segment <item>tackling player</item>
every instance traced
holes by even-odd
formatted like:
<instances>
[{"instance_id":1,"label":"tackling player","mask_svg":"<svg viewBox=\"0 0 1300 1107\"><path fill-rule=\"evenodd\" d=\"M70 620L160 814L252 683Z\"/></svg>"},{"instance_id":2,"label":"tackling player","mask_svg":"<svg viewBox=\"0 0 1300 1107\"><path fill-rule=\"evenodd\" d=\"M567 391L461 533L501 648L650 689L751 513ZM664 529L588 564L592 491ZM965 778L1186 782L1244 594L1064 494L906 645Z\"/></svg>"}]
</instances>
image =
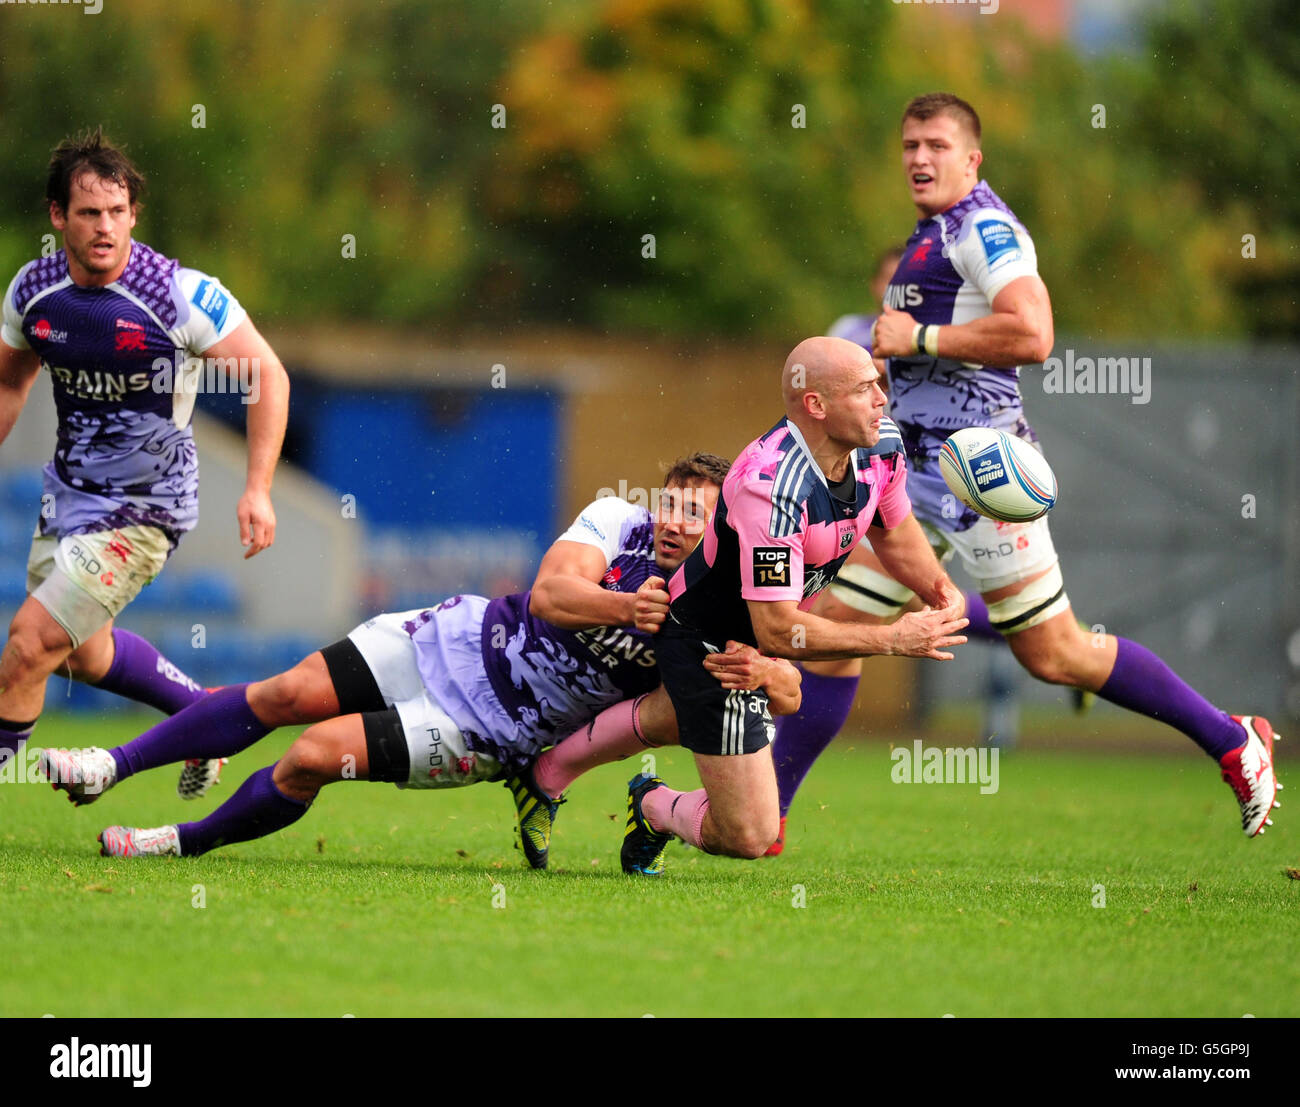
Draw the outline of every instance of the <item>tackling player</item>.
<instances>
[{"instance_id":1,"label":"tackling player","mask_svg":"<svg viewBox=\"0 0 1300 1107\"><path fill-rule=\"evenodd\" d=\"M44 751L40 769L76 803L86 803L135 772L189 756L230 757L282 724L313 723L278 763L254 773L220 809L198 822L148 829L109 827L99 837L104 855L178 854L188 856L271 833L299 819L322 787L339 779L363 779L416 788L457 786L518 775L541 751L618 701L639 698L642 733L622 755L674 738L674 720L659 683L649 628L662 616L653 598L658 573L672 572L700 538L688 536L682 520L709 514L728 463L712 455L694 455L670 470L658 515L610 496L591 504L548 552L532 591L491 600L469 595L453 597L433 609L378 616L289 671L265 681L222 689L116 750ZM762 663L768 689L783 711L798 705L798 674L787 662L754 658L752 649L723 656L723 666ZM555 623L536 617L537 606L550 609ZM528 863L544 868L545 849Z\"/></svg>"},{"instance_id":2,"label":"tackling player","mask_svg":"<svg viewBox=\"0 0 1300 1107\"><path fill-rule=\"evenodd\" d=\"M672 607L656 641L659 666L676 713L680 744L693 752L704 787L692 793L676 793L657 777L641 773L629 783L628 818L621 858L624 872L658 876L666 845L674 835L707 852L750 858L761 856L778 835L777 792L770 747L774 728L763 689L725 688L707 674L700 662L726 640L752 644L768 656L809 659L888 654L950 659L944 648L964 642L961 597L940 567L909 506L902 442L892 422L883 417L885 402L877 370L863 347L840 338L805 339L788 357L781 380L786 417L748 446L731 468L703 541L668 583ZM875 550L897 579L905 581L936 609L906 614L889 627L832 622L807 611L855 546L868 533Z\"/></svg>"},{"instance_id":3,"label":"tackling player","mask_svg":"<svg viewBox=\"0 0 1300 1107\"><path fill-rule=\"evenodd\" d=\"M1277 803L1272 757L1273 731L1265 718L1227 715L1180 679L1162 660L1135 641L1083 630L1072 613L1046 518L1022 525L996 522L954 504L937 466L937 450L952 432L966 426L994 427L1036 442L1024 415L1017 366L1049 356L1054 334L1049 294L1038 274L1034 244L1022 224L978 174L982 159L979 118L969 104L948 93L916 97L904 110L901 129L904 173L919 219L887 291L886 306L874 329L873 352L889 358L893 414L901 430L912 470L911 495L917 515L946 554L957 553L987 602L992 625L1006 637L1019 663L1042 681L1084 688L1116 704L1167 723L1183 732L1216 761L1239 803L1243 829L1249 837L1263 832ZM897 604L911 596L863 551L869 588Z\"/></svg>"},{"instance_id":4,"label":"tackling player","mask_svg":"<svg viewBox=\"0 0 1300 1107\"><path fill-rule=\"evenodd\" d=\"M132 238L143 179L136 167L97 131L60 143L50 161L47 194L51 223L62 234L63 248L22 267L5 292L0 349L0 443L11 431L42 365L51 375L58 418L56 450L44 473L45 495L27 566L27 598L13 619L0 661L0 759L15 755L31 735L43 707L46 683L53 671L64 666L73 678L174 714L205 693L142 638L113 626L113 620L158 573L198 515L198 469L190 421L196 393L179 384L177 368L187 354L245 361L254 371L249 398L247 484L238 506L240 539L250 557L274 543L276 520L269 493L287 419L288 376L237 300L214 278L170 260ZM186 769L179 790L188 798L206 791L220 766L214 763Z\"/></svg>"}]
</instances>

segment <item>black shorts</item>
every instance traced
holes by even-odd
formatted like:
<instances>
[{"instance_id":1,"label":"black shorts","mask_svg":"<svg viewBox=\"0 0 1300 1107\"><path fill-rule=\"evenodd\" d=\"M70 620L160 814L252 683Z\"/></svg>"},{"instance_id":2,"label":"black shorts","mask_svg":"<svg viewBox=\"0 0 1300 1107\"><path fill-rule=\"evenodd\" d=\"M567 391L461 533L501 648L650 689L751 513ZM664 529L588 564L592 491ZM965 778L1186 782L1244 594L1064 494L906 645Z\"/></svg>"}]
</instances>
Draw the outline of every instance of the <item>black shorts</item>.
<instances>
[{"instance_id":1,"label":"black shorts","mask_svg":"<svg viewBox=\"0 0 1300 1107\"><path fill-rule=\"evenodd\" d=\"M388 706L369 667L357 646L347 637L321 649L340 707L339 716L360 713L363 723L369 768L368 779L373 782L405 783L410 778L410 757L404 730L398 712Z\"/></svg>"},{"instance_id":2,"label":"black shorts","mask_svg":"<svg viewBox=\"0 0 1300 1107\"><path fill-rule=\"evenodd\" d=\"M739 755L757 752L773 741L775 730L765 690L728 690L702 665L705 655L721 650L668 621L661 630L655 645L655 652L663 684L673 704L677 719L680 744L695 753L713 755Z\"/></svg>"}]
</instances>

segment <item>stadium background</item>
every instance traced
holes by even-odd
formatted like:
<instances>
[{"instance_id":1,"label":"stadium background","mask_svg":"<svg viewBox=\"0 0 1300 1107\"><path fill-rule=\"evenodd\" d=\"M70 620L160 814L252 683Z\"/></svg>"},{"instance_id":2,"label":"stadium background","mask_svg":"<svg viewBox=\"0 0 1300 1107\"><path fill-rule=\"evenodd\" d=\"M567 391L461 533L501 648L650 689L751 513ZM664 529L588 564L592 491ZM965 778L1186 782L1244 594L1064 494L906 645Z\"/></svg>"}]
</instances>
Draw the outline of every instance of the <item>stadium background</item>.
<instances>
[{"instance_id":1,"label":"stadium background","mask_svg":"<svg viewBox=\"0 0 1300 1107\"><path fill-rule=\"evenodd\" d=\"M1088 622L1147 642L1213 699L1245 709L1300 716L1300 476L1295 448L1300 202L1289 185L1297 160L1296 15L1283 3L1132 4L1004 1L996 10L887 3L633 0L454 4L230 4L181 10L160 0L106 1L99 15L58 7L3 12L0 267L7 274L41 249L49 227L40 201L46 153L67 131L97 123L129 148L150 179L136 237L223 278L272 341L294 381L285 469L277 479L278 546L249 564L239 560L232 512L243 474L238 396L202 395L196 424L203 472L203 523L121 622L151 634L179 665L211 684L282 668L376 611L422 605L455 592L522 588L547 542L601 488L653 490L664 462L700 447L730 454L777 416L775 374L790 344L847 311L873 311L865 288L872 257L914 225L897 166L898 109L913 93L947 87L970 99L983 114L986 176L1034 233L1057 319L1057 355L1150 357L1150 403L1125 395L1047 395L1041 369L1024 372L1025 403L1059 475L1063 499L1052 523L1077 611ZM44 381L0 456L0 608L15 611L53 425ZM990 654L972 645L949 667L873 660L856 722L921 720L927 708L980 697ZM1013 678L1058 726L1082 737L1106 728L1108 707L1083 724L1055 716L1059 693ZM76 710L115 711L122 701L57 681L50 700Z\"/></svg>"}]
</instances>

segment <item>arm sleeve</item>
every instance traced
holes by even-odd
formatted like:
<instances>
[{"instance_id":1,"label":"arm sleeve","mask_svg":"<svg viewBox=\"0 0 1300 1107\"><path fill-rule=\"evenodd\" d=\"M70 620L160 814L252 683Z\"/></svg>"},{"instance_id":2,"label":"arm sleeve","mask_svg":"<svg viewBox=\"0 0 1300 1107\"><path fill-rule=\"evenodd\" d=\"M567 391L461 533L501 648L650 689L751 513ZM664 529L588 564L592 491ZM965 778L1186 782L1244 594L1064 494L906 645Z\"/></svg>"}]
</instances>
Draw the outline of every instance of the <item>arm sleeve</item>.
<instances>
[{"instance_id":1,"label":"arm sleeve","mask_svg":"<svg viewBox=\"0 0 1300 1107\"><path fill-rule=\"evenodd\" d=\"M624 548L629 533L634 527L651 521L647 510L615 496L607 496L594 501L585 508L565 532L558 536L557 541L571 541L590 545L602 550L608 564L612 563Z\"/></svg>"},{"instance_id":2,"label":"arm sleeve","mask_svg":"<svg viewBox=\"0 0 1300 1107\"><path fill-rule=\"evenodd\" d=\"M894 454L894 464L893 471L881 494L877 509L881 523L885 529L892 529L904 521L912 510L906 487L907 471L903 453Z\"/></svg>"},{"instance_id":3,"label":"arm sleeve","mask_svg":"<svg viewBox=\"0 0 1300 1107\"><path fill-rule=\"evenodd\" d=\"M990 304L999 292L1012 281L1021 277L1037 275L1036 252L1028 232L1006 213L994 208L975 211L966 221L963 235L952 255L952 264L959 275L977 287Z\"/></svg>"},{"instance_id":4,"label":"arm sleeve","mask_svg":"<svg viewBox=\"0 0 1300 1107\"><path fill-rule=\"evenodd\" d=\"M6 344L15 349L26 349L30 348L22 329L22 314L18 311L14 301L14 293L26 267L24 266L15 276L7 288L3 302L3 324L0 328L0 336Z\"/></svg>"},{"instance_id":5,"label":"arm sleeve","mask_svg":"<svg viewBox=\"0 0 1300 1107\"><path fill-rule=\"evenodd\" d=\"M180 268L176 275L181 297L188 310L172 334L178 345L194 355L201 354L234 331L248 318L245 310L227 289L215 278L194 269Z\"/></svg>"},{"instance_id":6,"label":"arm sleeve","mask_svg":"<svg viewBox=\"0 0 1300 1107\"><path fill-rule=\"evenodd\" d=\"M804 574L804 525L802 504L787 500L773 500L774 481L752 480L739 486L733 502L728 505L727 523L738 535L741 595L744 600L800 602L803 598Z\"/></svg>"}]
</instances>

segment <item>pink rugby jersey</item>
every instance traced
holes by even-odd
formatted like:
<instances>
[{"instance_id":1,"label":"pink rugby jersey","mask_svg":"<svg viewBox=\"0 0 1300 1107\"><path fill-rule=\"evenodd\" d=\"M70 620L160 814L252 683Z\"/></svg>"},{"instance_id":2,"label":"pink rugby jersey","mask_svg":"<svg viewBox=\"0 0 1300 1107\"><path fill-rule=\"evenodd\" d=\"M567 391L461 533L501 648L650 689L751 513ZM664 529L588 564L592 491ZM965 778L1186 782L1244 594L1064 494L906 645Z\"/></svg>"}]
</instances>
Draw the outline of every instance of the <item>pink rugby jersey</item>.
<instances>
[{"instance_id":1,"label":"pink rugby jersey","mask_svg":"<svg viewBox=\"0 0 1300 1107\"><path fill-rule=\"evenodd\" d=\"M855 450L851 464L856 480L832 491L797 428L785 419L745 448L728 473L715 512L700 544L669 581L672 623L719 646L728 638L756 645L746 601L795 601L802 611L831 583L848 555L873 524L890 530L910 514L902 439L894 422L882 417L878 444Z\"/></svg>"}]
</instances>

